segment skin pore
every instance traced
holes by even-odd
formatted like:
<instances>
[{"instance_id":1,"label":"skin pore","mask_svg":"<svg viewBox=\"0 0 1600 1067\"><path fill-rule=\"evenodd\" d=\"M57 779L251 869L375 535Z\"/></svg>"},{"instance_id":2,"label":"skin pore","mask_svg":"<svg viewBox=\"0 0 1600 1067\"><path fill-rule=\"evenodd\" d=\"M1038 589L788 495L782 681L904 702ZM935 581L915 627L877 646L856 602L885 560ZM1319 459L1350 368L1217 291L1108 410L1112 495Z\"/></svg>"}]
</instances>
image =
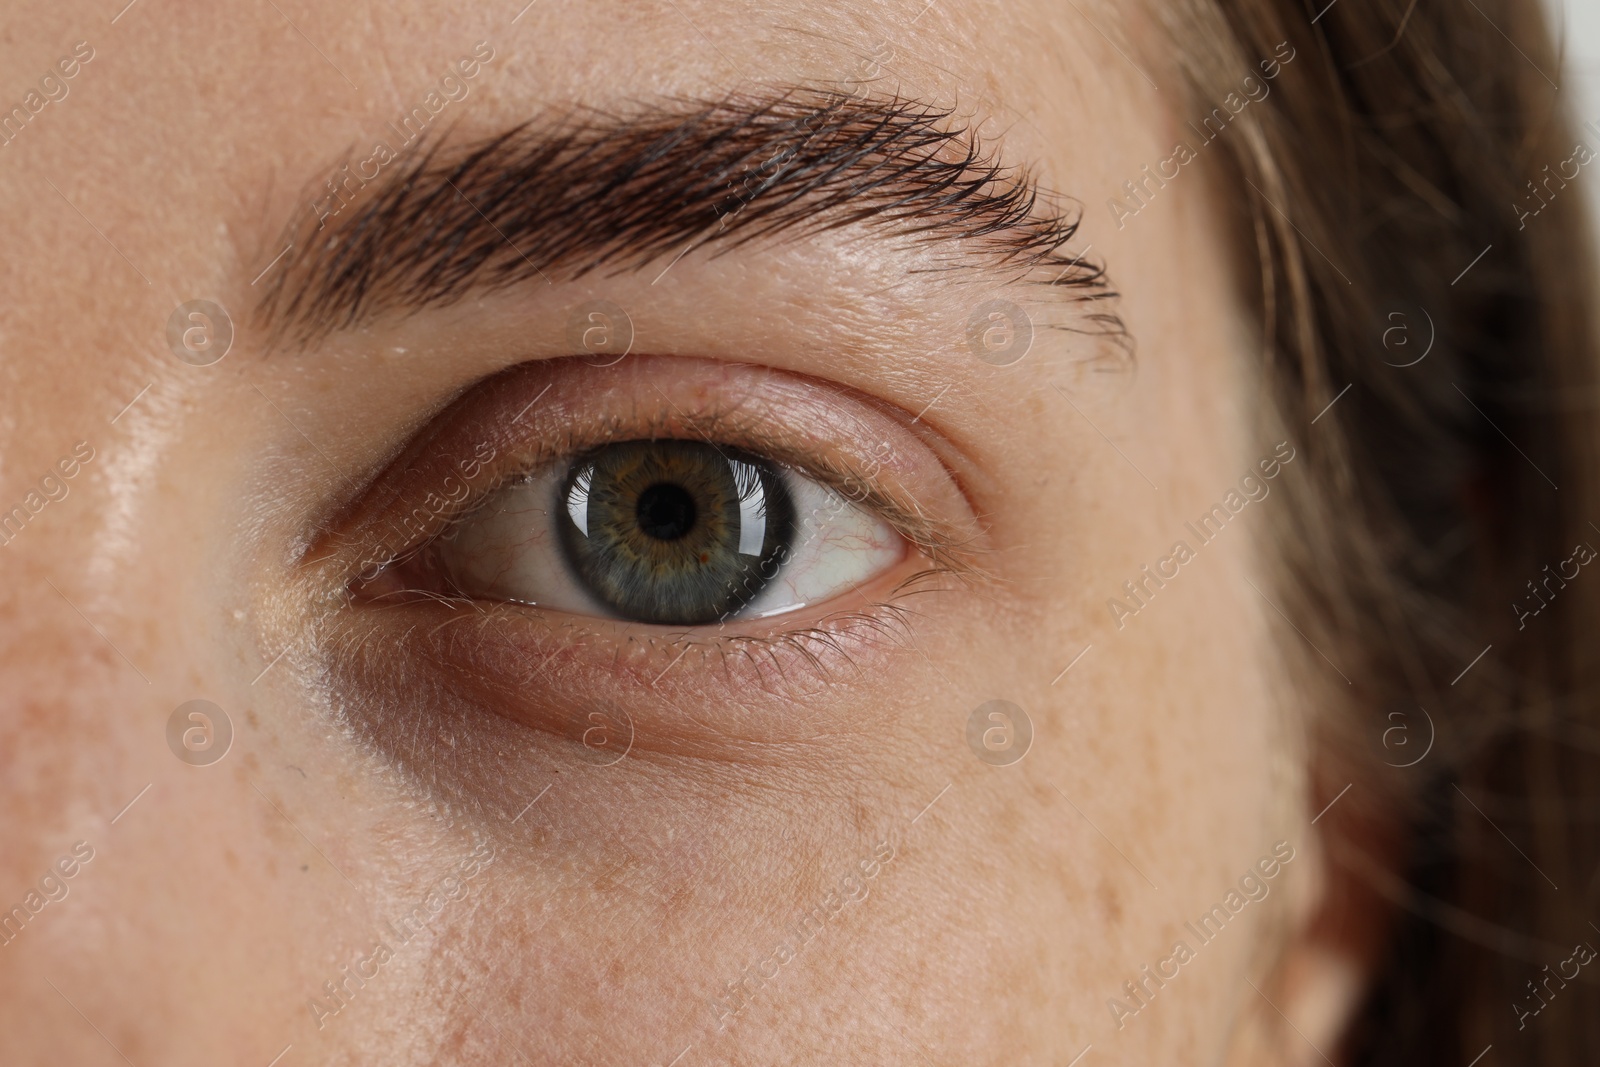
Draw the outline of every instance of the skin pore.
<instances>
[{"instance_id":1,"label":"skin pore","mask_svg":"<svg viewBox=\"0 0 1600 1067\"><path fill-rule=\"evenodd\" d=\"M1117 1063L1320 1062L1343 1020L1349 972L1311 939L1323 878L1306 794L1305 703L1282 679L1268 566L1269 492L1202 547L1185 527L1281 450L1250 373L1253 334L1231 269L1234 234L1203 158L1121 229L1099 205L1171 149L1183 110L1101 32L1160 48L1107 8L917 0L850 11L809 3L364 4L182 7L146 0L121 14L74 2L15 4L0 71L45 71L83 39L95 55L0 153L8 239L0 256L0 488L9 509L84 441L94 456L0 548L2 906L20 903L80 840L94 855L0 950L0 1027L9 1063L450 1063L1015 1064ZM823 604L691 631L432 595L413 549L460 515L425 502L452 469L473 490L578 448L654 435L708 440L794 463L896 525L906 557ZM517 200L458 167L472 148L519 127L543 144L573 121L609 131L736 100L788 98L802 117L844 92L869 116L908 100L951 138L928 142L922 168L974 152L1053 191L1027 217L1082 222L1049 260L1006 259L1002 237L912 227L936 213L925 201L898 227L834 202L766 234L681 231L657 248L623 226L622 261L585 272L581 226L565 261L540 256L555 217L510 236ZM376 161L399 116L437 92L429 142L461 202L435 188L500 278L430 302L406 295L407 247L368 272L365 309L300 330L287 294L330 284L311 259L432 218L368 212L418 156ZM225 358L203 367L178 360L166 333L174 307L201 298L227 308L236 335ZM226 755L206 767L175 757L166 732L175 708L198 698L222 708L234 733ZM969 717L993 699L1023 708L1033 737L1022 759L998 766L968 742ZM991 300L1021 308L1036 328L1026 356L1004 366L979 358L971 322ZM598 300L624 310L634 337L621 361L574 359L573 313ZM1197 551L1130 619L1107 608L1180 540ZM631 742L616 759L584 743L593 706ZM580 155L542 171L538 197L594 177ZM326 181L363 164L372 177L334 207ZM1104 263L1112 299L1058 281ZM1231 918L1205 943L1185 927L1222 902ZM1148 968L1177 976L1129 994Z\"/></svg>"}]
</instances>

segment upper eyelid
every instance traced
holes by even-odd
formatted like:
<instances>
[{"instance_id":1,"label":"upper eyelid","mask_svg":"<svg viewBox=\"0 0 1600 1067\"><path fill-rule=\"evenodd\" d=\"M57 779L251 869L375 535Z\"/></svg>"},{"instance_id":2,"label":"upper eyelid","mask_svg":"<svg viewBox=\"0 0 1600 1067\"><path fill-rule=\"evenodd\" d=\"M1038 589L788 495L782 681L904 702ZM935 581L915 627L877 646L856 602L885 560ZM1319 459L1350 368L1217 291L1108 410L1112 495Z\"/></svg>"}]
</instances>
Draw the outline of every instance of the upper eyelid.
<instances>
[{"instance_id":1,"label":"upper eyelid","mask_svg":"<svg viewBox=\"0 0 1600 1067\"><path fill-rule=\"evenodd\" d=\"M935 556L943 568L963 572L977 570L976 552L970 538L960 535L951 524L935 520L879 484L871 472L843 458L835 463L818 463L817 459L746 428L736 431L724 420L709 432L695 437L669 437L647 424L630 433L596 439L592 444L575 448L569 444L559 452L546 453L536 461L511 467L471 495L472 503L447 516L440 530L426 540L436 539L452 525L469 520L476 510L501 490L537 475L553 464L565 463L599 446L630 439L669 439L702 440L712 444L734 444L772 460L833 490L852 505L867 507L881 515L898 533L923 552ZM738 440L717 437L719 431Z\"/></svg>"},{"instance_id":2,"label":"upper eyelid","mask_svg":"<svg viewBox=\"0 0 1600 1067\"><path fill-rule=\"evenodd\" d=\"M663 394L673 412L606 414L585 421L566 413L544 415L557 421L541 430L536 423L513 433L492 414L513 401L496 391L479 396L478 387L493 384L493 378L465 391L460 401L469 405L456 415L447 407L399 461L368 487L354 508L306 553L321 559L361 552L358 564L346 563L352 582L420 552L508 484L604 443L655 436L707 440L753 451L803 474L876 513L942 570L965 574L983 573L979 531L959 517L924 508L911 488L883 475L884 458L893 459L894 447L860 427L875 443L849 442L846 428L808 438L811 428L795 429L752 398L764 375L798 381L797 376L750 366L756 377L735 379L744 385L714 395L687 417ZM562 373L553 363L543 361L497 375ZM452 499L438 495L445 483L455 476L464 493ZM870 410L894 423L906 421L884 412L899 409L873 402ZM395 534L422 510L421 526L402 537ZM484 424L466 432L455 423L476 414ZM862 406L872 398L838 398L838 403ZM481 468L449 458L480 456ZM945 469L952 495L961 496L954 475ZM862 415L850 415L844 424L853 431ZM522 394L512 390L516 409L523 409ZM727 365L716 365L719 377L733 374ZM677 357L642 357L646 360L681 362ZM430 495L449 506L423 505ZM928 462L943 464L929 452Z\"/></svg>"}]
</instances>

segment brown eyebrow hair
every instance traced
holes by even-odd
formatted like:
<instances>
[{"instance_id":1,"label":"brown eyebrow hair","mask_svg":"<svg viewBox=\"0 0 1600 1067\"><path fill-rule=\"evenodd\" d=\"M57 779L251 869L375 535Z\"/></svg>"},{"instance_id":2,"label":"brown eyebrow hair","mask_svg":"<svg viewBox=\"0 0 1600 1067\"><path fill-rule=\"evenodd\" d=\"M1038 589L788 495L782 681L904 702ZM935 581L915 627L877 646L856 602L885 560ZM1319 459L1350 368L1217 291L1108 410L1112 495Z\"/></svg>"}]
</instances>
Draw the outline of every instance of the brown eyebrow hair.
<instances>
[{"instance_id":1,"label":"brown eyebrow hair","mask_svg":"<svg viewBox=\"0 0 1600 1067\"><path fill-rule=\"evenodd\" d=\"M257 311L273 340L305 343L367 322L384 311L446 306L475 289L502 289L533 280L570 280L596 271L625 272L714 244L713 255L779 232L799 236L850 225L868 225L912 240L960 242L948 266L981 264L1073 292L1075 299L1091 302L1081 332L1127 336L1121 321L1104 302L1116 297L1097 262L1064 252L1079 227L1077 205L1042 193L1026 169L1004 166L950 110L903 98L875 99L795 89L774 95L644 106L622 116L588 109L525 123L480 142L452 148L448 138L418 146L369 180L343 179L354 208L332 226L314 210L288 228L292 254L269 283Z\"/></svg>"}]
</instances>

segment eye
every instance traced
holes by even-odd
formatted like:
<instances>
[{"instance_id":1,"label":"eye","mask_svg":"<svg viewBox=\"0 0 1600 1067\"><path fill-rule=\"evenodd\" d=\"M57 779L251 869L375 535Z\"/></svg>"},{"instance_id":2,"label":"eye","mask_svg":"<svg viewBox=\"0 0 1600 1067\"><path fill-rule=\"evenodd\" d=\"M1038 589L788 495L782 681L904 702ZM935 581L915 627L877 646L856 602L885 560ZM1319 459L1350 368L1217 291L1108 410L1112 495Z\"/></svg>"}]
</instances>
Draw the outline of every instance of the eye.
<instances>
[{"instance_id":1,"label":"eye","mask_svg":"<svg viewBox=\"0 0 1600 1067\"><path fill-rule=\"evenodd\" d=\"M742 449L699 441L666 439L615 442L546 466L495 491L432 547L433 562L454 590L466 596L526 603L563 611L656 625L693 626L775 615L820 603L876 577L905 558L907 543L885 520L801 472Z\"/></svg>"},{"instance_id":2,"label":"eye","mask_svg":"<svg viewBox=\"0 0 1600 1067\"><path fill-rule=\"evenodd\" d=\"M796 742L815 737L816 717L761 713L761 699L786 708L825 686L889 677L926 628L946 627L969 591L991 580L992 541L962 485L979 467L963 447L907 411L832 383L760 365L644 354L601 369L576 358L530 359L472 383L399 431L385 463L348 501L335 504L306 532L301 578L319 605L317 647L327 651L329 676L355 697L371 737L403 763L418 759L420 738L449 737L451 746L498 739L462 778L491 794L507 771L503 723L528 725L564 753L595 724L577 713L600 708L624 709L636 724L632 750L738 760L751 742ZM451 747L452 767L467 750Z\"/></svg>"}]
</instances>

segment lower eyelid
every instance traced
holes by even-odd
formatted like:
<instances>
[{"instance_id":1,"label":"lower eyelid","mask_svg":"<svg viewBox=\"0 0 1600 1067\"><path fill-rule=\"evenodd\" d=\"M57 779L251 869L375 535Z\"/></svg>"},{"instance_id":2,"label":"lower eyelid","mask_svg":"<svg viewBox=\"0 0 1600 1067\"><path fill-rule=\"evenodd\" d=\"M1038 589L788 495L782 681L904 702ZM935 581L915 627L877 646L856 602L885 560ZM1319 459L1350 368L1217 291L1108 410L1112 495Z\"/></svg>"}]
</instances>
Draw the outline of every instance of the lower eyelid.
<instances>
[{"instance_id":1,"label":"lower eyelid","mask_svg":"<svg viewBox=\"0 0 1600 1067\"><path fill-rule=\"evenodd\" d=\"M667 633L644 639L619 622L560 616L510 605L467 613L435 601L420 602L401 612L374 610L345 612L323 646L336 652L328 670L332 681L394 710L364 713L398 721L375 723L416 745L414 728L401 725L420 716L490 714L537 730L555 758L583 758L574 725L585 707L625 711L636 726L635 756L676 756L727 762L781 757L784 746L811 744L822 721L849 723L850 702L837 682L887 676L897 656L918 657L910 647L910 619L894 607L891 592L886 601L870 602L777 635L751 637L732 624L726 633L690 641ZM818 692L837 692L838 706L818 700ZM429 693L425 708L416 706L417 693Z\"/></svg>"}]
</instances>

